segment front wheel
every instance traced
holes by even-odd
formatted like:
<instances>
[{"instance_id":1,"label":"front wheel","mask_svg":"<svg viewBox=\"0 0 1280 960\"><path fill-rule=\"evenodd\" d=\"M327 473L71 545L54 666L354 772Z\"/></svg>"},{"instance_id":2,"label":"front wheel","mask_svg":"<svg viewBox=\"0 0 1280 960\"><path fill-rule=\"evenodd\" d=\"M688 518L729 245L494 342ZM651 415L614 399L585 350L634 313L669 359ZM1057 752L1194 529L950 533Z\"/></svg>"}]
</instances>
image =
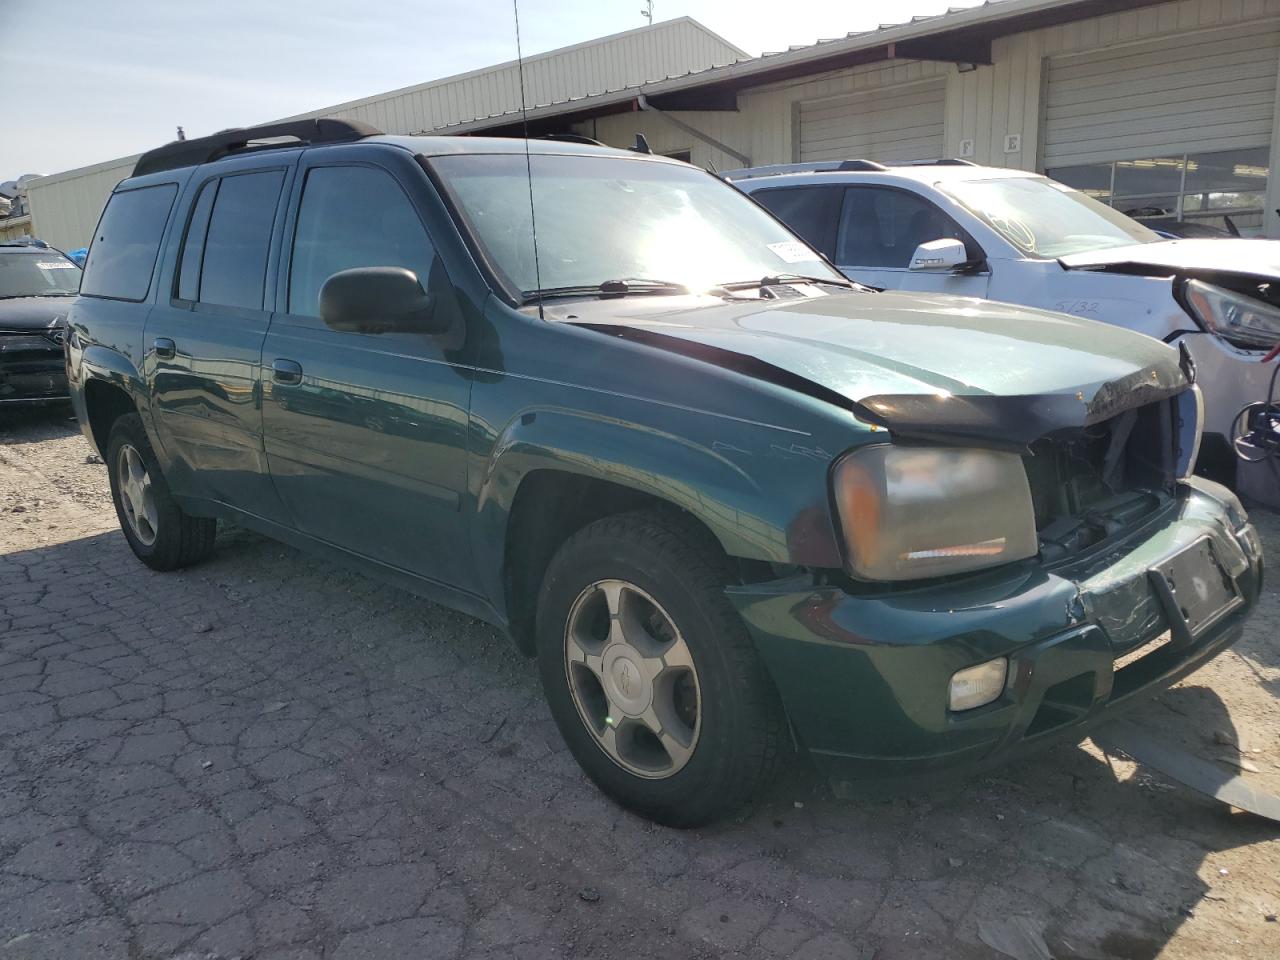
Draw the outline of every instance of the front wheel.
<instances>
[{"instance_id":1,"label":"front wheel","mask_svg":"<svg viewBox=\"0 0 1280 960\"><path fill-rule=\"evenodd\" d=\"M138 414L128 414L116 419L110 432L107 455L111 493L121 528L133 552L143 563L156 570L167 571L194 564L212 554L216 531L216 520L189 516L178 505L170 493Z\"/></svg>"},{"instance_id":2,"label":"front wheel","mask_svg":"<svg viewBox=\"0 0 1280 960\"><path fill-rule=\"evenodd\" d=\"M550 563L540 596L537 635L540 672L552 712L572 753L592 780L616 801L646 817L671 826L695 826L733 813L772 777L783 745L784 727L780 704L743 624L723 593L728 571L714 548L677 519L652 511L605 518L569 538Z\"/></svg>"}]
</instances>

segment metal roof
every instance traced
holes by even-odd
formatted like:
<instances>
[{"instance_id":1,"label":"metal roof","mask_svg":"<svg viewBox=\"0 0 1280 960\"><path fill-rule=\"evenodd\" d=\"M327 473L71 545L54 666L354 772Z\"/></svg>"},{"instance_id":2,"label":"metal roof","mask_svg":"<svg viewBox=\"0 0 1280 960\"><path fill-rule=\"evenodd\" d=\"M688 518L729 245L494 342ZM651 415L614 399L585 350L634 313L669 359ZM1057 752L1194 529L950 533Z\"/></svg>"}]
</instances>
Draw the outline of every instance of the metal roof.
<instances>
[{"instance_id":1,"label":"metal roof","mask_svg":"<svg viewBox=\"0 0 1280 960\"><path fill-rule=\"evenodd\" d=\"M990 43L996 37L1070 21L1160 3L1168 0L986 0L976 7L951 8L943 14L914 17L908 21L809 44L629 87L448 125L439 130L456 134L500 129L527 120L532 124L553 119L574 119L604 115L642 95L660 109L734 109L737 90L854 65L898 58L958 62L991 63Z\"/></svg>"}]
</instances>

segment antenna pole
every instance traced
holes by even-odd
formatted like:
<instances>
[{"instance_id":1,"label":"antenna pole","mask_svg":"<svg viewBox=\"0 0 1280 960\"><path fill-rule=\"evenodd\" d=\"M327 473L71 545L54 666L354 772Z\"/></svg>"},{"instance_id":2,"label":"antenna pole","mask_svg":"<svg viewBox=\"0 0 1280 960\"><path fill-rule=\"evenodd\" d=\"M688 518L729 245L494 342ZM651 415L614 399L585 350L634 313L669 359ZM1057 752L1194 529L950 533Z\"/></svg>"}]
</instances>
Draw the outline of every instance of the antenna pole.
<instances>
[{"instance_id":1,"label":"antenna pole","mask_svg":"<svg viewBox=\"0 0 1280 960\"><path fill-rule=\"evenodd\" d=\"M515 23L522 120L527 174L529 189L529 200L531 220L531 231L535 272L535 281L538 291L542 289L536 232L536 219L532 178L524 73L519 21L518 0L512 0ZM537 303L539 319L545 319L540 292Z\"/></svg>"},{"instance_id":2,"label":"antenna pole","mask_svg":"<svg viewBox=\"0 0 1280 960\"><path fill-rule=\"evenodd\" d=\"M651 26L653 21L653 0L647 0L645 8L640 11L641 15L647 19L649 25Z\"/></svg>"}]
</instances>

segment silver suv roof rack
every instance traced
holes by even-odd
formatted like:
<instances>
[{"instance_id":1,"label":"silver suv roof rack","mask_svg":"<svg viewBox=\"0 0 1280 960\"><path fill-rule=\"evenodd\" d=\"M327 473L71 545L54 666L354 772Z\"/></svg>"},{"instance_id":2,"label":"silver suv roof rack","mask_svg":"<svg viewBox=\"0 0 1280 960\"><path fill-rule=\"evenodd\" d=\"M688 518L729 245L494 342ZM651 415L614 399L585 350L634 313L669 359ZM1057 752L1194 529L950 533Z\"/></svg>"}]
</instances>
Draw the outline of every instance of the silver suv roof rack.
<instances>
[{"instance_id":1,"label":"silver suv roof rack","mask_svg":"<svg viewBox=\"0 0 1280 960\"><path fill-rule=\"evenodd\" d=\"M720 175L727 180L741 180L767 176L797 173L854 172L874 172L888 169L885 165L865 159L791 163L770 165L728 171Z\"/></svg>"},{"instance_id":2,"label":"silver suv roof rack","mask_svg":"<svg viewBox=\"0 0 1280 960\"><path fill-rule=\"evenodd\" d=\"M799 173L859 172L882 172L893 168L923 166L978 166L970 160L958 158L944 158L912 161L878 162L865 159L854 159L769 165L728 171L720 175L727 181L744 180L761 177Z\"/></svg>"},{"instance_id":3,"label":"silver suv roof rack","mask_svg":"<svg viewBox=\"0 0 1280 960\"><path fill-rule=\"evenodd\" d=\"M888 164L891 167L939 166L979 166L971 160L960 158L942 158L936 159L895 162Z\"/></svg>"}]
</instances>

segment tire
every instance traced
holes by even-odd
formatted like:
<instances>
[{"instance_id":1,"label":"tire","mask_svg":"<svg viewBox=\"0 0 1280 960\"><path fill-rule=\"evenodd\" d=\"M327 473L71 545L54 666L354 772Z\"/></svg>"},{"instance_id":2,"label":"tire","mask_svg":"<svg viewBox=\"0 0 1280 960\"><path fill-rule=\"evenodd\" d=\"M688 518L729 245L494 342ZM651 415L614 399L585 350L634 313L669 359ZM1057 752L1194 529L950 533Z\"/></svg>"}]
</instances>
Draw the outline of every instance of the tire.
<instances>
[{"instance_id":1,"label":"tire","mask_svg":"<svg viewBox=\"0 0 1280 960\"><path fill-rule=\"evenodd\" d=\"M785 743L785 720L778 697L742 622L724 594L730 569L714 543L679 517L652 510L607 517L588 526L566 541L551 560L540 592L537 616L537 650L541 679L553 715L568 746L587 775L616 802L649 819L673 827L698 826L733 814L773 778ZM653 719L661 721L662 737L654 733ZM662 672L651 678L657 656ZM647 688L649 707L640 715Z\"/></svg>"},{"instance_id":2,"label":"tire","mask_svg":"<svg viewBox=\"0 0 1280 960\"><path fill-rule=\"evenodd\" d=\"M113 502L122 531L135 555L146 565L158 571L175 570L204 560L212 553L216 534L216 520L189 516L178 505L170 493L138 414L125 414L113 423L109 436L106 460ZM124 478L129 473L144 490L150 502L147 509L135 512L133 505L138 498L138 488ZM135 520L140 513L144 520ZM139 467L143 472L138 480Z\"/></svg>"}]
</instances>

